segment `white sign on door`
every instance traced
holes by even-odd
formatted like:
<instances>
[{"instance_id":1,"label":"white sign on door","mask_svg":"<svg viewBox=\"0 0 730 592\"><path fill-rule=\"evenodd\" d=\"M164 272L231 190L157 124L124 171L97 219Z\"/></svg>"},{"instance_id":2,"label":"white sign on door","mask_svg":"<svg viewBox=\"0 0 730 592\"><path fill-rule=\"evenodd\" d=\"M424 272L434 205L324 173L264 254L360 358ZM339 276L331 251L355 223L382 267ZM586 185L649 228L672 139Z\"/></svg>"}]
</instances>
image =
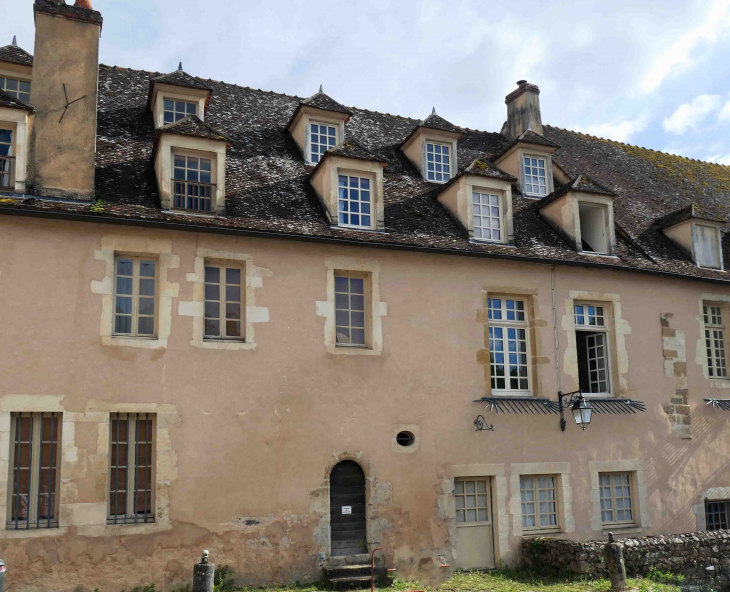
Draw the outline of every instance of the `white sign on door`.
<instances>
[{"instance_id":1,"label":"white sign on door","mask_svg":"<svg viewBox=\"0 0 730 592\"><path fill-rule=\"evenodd\" d=\"M342 506L342 513L343 515L348 514L352 514L352 510L351 506Z\"/></svg>"}]
</instances>

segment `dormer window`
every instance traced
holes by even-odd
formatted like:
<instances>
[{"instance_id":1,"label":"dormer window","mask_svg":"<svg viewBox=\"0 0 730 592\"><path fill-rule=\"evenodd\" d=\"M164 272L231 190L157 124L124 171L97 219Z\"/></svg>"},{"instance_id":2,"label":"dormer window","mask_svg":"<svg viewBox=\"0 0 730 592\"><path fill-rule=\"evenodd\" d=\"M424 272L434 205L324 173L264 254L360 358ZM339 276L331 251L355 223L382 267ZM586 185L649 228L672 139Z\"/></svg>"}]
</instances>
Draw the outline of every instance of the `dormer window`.
<instances>
[{"instance_id":1,"label":"dormer window","mask_svg":"<svg viewBox=\"0 0 730 592\"><path fill-rule=\"evenodd\" d=\"M372 181L370 177L362 176L345 175L339 174L339 180L338 219L341 226L370 229L372 225L372 193L371 189Z\"/></svg>"},{"instance_id":2,"label":"dormer window","mask_svg":"<svg viewBox=\"0 0 730 592\"><path fill-rule=\"evenodd\" d=\"M326 150L334 148L338 144L337 139L337 128L335 125L318 122L312 122L310 125L310 163L317 164Z\"/></svg>"},{"instance_id":3,"label":"dormer window","mask_svg":"<svg viewBox=\"0 0 730 592\"><path fill-rule=\"evenodd\" d=\"M720 228L717 226L695 223L693 226L693 240L696 262L698 266L707 268L720 269L722 265L720 251Z\"/></svg>"},{"instance_id":4,"label":"dormer window","mask_svg":"<svg viewBox=\"0 0 730 592\"><path fill-rule=\"evenodd\" d=\"M605 204L589 203L578 201L581 246L583 251L605 254L609 254L608 227L608 206Z\"/></svg>"},{"instance_id":5,"label":"dormer window","mask_svg":"<svg viewBox=\"0 0 730 592\"><path fill-rule=\"evenodd\" d=\"M6 129L0 129L0 189L14 188L13 178L13 174L12 137L12 130Z\"/></svg>"},{"instance_id":6,"label":"dormer window","mask_svg":"<svg viewBox=\"0 0 730 592\"><path fill-rule=\"evenodd\" d=\"M450 157L451 151L451 147L446 144L426 142L427 172L427 180L435 182L446 182L450 180L451 174L451 162Z\"/></svg>"},{"instance_id":7,"label":"dormer window","mask_svg":"<svg viewBox=\"0 0 730 592\"><path fill-rule=\"evenodd\" d=\"M473 204L473 221L474 239L498 242L503 242L503 216L500 196L493 193L489 193L475 190L472 194Z\"/></svg>"},{"instance_id":8,"label":"dormer window","mask_svg":"<svg viewBox=\"0 0 730 592\"><path fill-rule=\"evenodd\" d=\"M674 241L692 260L698 267L723 270L723 261L721 231L725 220L695 203L693 203L686 207L671 213L662 220L662 229L665 235Z\"/></svg>"},{"instance_id":9,"label":"dormer window","mask_svg":"<svg viewBox=\"0 0 730 592\"><path fill-rule=\"evenodd\" d=\"M3 90L12 96L28 104L30 103L30 93L31 83L28 81L11 78L0 77L0 90Z\"/></svg>"},{"instance_id":10,"label":"dormer window","mask_svg":"<svg viewBox=\"0 0 730 592\"><path fill-rule=\"evenodd\" d=\"M215 186L213 182L213 159L204 157L187 155L183 153L174 152L173 189L173 208L207 212L212 211L212 203L215 192Z\"/></svg>"},{"instance_id":11,"label":"dormer window","mask_svg":"<svg viewBox=\"0 0 730 592\"><path fill-rule=\"evenodd\" d=\"M537 197L542 197L547 195L548 180L547 173L547 161L545 157L525 155L523 157L523 191L525 195Z\"/></svg>"},{"instance_id":12,"label":"dormer window","mask_svg":"<svg viewBox=\"0 0 730 592\"><path fill-rule=\"evenodd\" d=\"M198 104L193 102L179 101L165 99L163 115L165 124L173 123L189 115L198 115L197 110Z\"/></svg>"}]
</instances>

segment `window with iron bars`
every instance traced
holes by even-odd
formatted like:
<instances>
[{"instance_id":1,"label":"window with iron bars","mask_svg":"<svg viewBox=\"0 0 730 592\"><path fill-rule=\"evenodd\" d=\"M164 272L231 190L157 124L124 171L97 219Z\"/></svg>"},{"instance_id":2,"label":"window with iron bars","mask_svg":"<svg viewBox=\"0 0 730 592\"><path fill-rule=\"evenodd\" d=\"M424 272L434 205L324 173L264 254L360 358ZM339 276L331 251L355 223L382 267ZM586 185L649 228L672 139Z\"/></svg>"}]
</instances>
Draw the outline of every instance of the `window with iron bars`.
<instances>
[{"instance_id":1,"label":"window with iron bars","mask_svg":"<svg viewBox=\"0 0 730 592\"><path fill-rule=\"evenodd\" d=\"M109 505L107 519L107 524L151 523L155 521L154 491L155 427L155 415L147 413L111 413L110 418L110 438Z\"/></svg>"},{"instance_id":2,"label":"window with iron bars","mask_svg":"<svg viewBox=\"0 0 730 592\"><path fill-rule=\"evenodd\" d=\"M58 527L58 506L61 414L47 413L15 413L11 415L11 448L10 453L11 481L8 485L8 504L6 529L15 530Z\"/></svg>"},{"instance_id":3,"label":"window with iron bars","mask_svg":"<svg viewBox=\"0 0 730 592\"><path fill-rule=\"evenodd\" d=\"M213 182L212 159L175 153L173 167L173 202L174 208L205 212L210 212L213 208L213 196L215 192L215 186Z\"/></svg>"},{"instance_id":4,"label":"window with iron bars","mask_svg":"<svg viewBox=\"0 0 730 592\"><path fill-rule=\"evenodd\" d=\"M728 517L730 514L730 501L726 500L719 500L715 501L705 500L706 531L710 531L723 530L728 528Z\"/></svg>"}]
</instances>

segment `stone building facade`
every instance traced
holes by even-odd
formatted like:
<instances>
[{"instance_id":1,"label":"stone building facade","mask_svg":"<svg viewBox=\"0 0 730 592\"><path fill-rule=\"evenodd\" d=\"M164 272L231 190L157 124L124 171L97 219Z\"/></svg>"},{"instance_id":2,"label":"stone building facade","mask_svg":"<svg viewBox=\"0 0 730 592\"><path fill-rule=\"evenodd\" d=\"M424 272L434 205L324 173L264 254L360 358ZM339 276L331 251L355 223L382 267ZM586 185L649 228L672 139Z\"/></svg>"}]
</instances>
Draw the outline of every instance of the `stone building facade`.
<instances>
[{"instance_id":1,"label":"stone building facade","mask_svg":"<svg viewBox=\"0 0 730 592\"><path fill-rule=\"evenodd\" d=\"M181 69L165 74L97 65L102 16L83 1L35 0L35 55L13 45L0 48L0 479L0 555L11 568L7 583L19 590L122 589L149 582L163 589L185 582L202 548L251 584L316 580L331 557L360 555L380 546L400 577L436 581L455 568L512 566L520 560L521 537L547 535L568 540L602 540L609 530L628 537L727 528L730 494L726 323L730 312L726 210L730 169L570 132L541 123L538 87L523 81L506 97L508 122L500 133L461 129L434 112L422 121L343 106L321 91L306 99L191 76ZM591 423L581 431L567 398L563 432L557 394L577 392L594 408Z\"/></svg>"}]
</instances>

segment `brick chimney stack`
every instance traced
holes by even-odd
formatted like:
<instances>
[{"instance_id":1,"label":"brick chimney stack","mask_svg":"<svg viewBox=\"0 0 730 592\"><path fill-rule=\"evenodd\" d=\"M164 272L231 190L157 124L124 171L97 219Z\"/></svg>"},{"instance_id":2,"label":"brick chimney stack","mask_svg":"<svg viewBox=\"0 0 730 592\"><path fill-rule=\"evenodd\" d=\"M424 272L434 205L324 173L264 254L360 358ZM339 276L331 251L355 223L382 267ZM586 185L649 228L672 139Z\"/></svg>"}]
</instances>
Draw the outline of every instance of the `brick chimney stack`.
<instances>
[{"instance_id":1,"label":"brick chimney stack","mask_svg":"<svg viewBox=\"0 0 730 592\"><path fill-rule=\"evenodd\" d=\"M35 195L90 200L94 199L94 183L98 82L98 55L102 18L100 13L92 9L89 0L77 0L75 6L68 5L62 0L35 0L34 11L36 28L31 103L36 108L30 136L28 159L27 192Z\"/></svg>"},{"instance_id":2,"label":"brick chimney stack","mask_svg":"<svg viewBox=\"0 0 730 592\"><path fill-rule=\"evenodd\" d=\"M510 139L514 139L521 135L525 130L530 129L539 135L543 135L539 99L540 90L537 85L531 84L524 80L517 81L518 88L506 96L505 101L507 108L507 120L504 131Z\"/></svg>"}]
</instances>

